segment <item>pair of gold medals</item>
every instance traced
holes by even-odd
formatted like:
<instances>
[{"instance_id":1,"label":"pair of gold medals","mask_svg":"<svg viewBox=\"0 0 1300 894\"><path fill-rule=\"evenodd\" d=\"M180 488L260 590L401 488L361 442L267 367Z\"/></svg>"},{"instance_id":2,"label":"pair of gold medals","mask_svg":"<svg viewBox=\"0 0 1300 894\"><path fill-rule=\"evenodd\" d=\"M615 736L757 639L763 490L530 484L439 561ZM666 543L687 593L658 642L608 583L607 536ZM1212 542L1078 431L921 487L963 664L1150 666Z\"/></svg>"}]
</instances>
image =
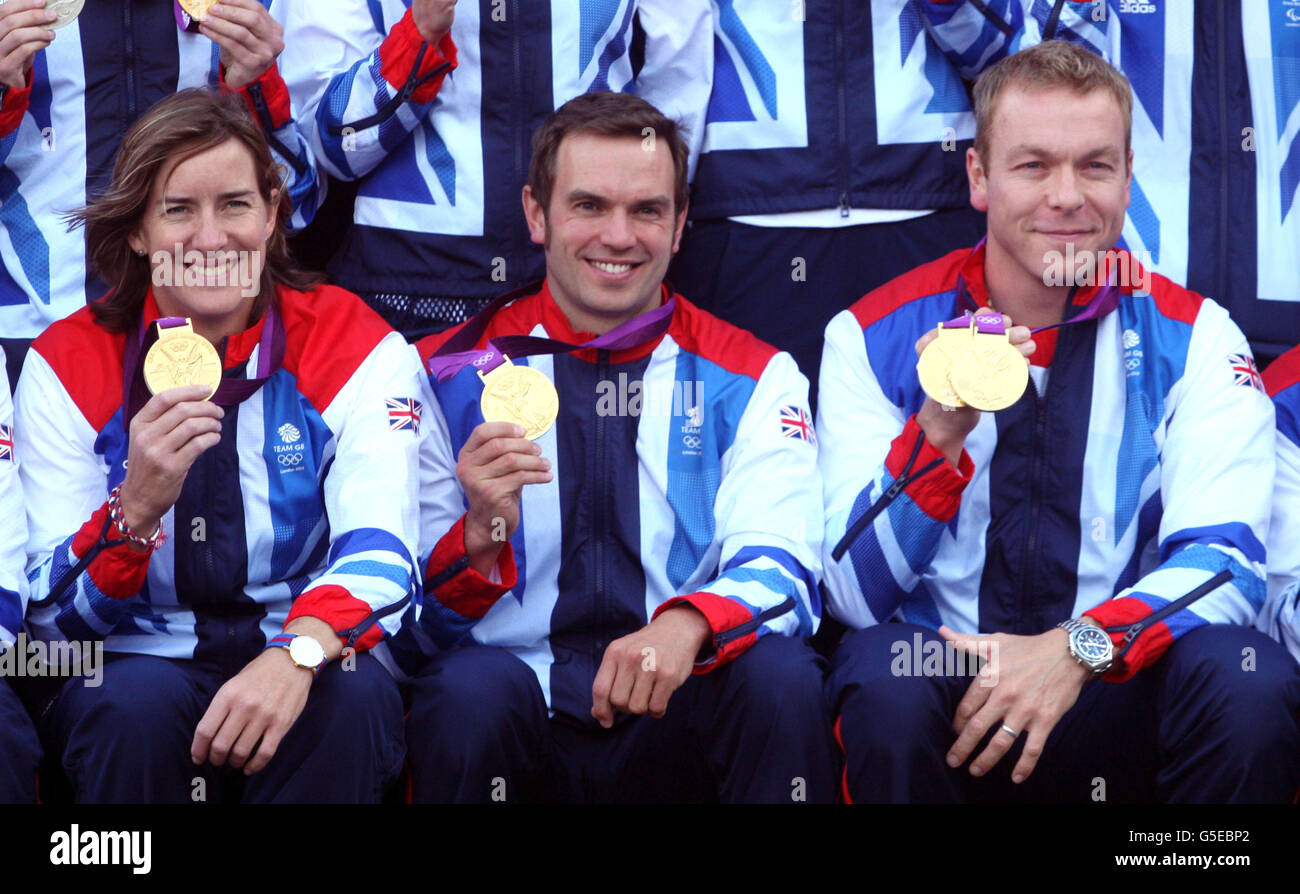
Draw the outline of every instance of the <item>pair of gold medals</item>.
<instances>
[{"instance_id":1,"label":"pair of gold medals","mask_svg":"<svg viewBox=\"0 0 1300 894\"><path fill-rule=\"evenodd\" d=\"M937 336L922 352L917 365L918 376L924 392L942 405L955 408L969 406L982 411L997 411L1014 405L1028 385L1028 366L1019 349L1011 345L1006 331L991 331L1002 328L999 315L998 326L986 328L977 325L977 318L972 317L968 326L949 328L943 323L936 328Z\"/></svg>"}]
</instances>

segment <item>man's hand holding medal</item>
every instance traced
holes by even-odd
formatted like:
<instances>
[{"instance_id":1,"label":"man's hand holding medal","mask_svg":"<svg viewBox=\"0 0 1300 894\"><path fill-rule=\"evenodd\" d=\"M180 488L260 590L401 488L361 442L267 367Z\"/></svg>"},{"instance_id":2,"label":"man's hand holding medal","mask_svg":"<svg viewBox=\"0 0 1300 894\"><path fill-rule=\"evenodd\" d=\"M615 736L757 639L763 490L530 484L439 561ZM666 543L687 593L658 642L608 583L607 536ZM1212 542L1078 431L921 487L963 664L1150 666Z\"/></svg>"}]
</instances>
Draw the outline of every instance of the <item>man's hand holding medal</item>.
<instances>
[{"instance_id":1,"label":"man's hand holding medal","mask_svg":"<svg viewBox=\"0 0 1300 894\"><path fill-rule=\"evenodd\" d=\"M266 7L256 0L178 0L179 4L199 25L199 31L220 46L220 60L225 70L224 79L228 86L238 89L254 81L274 65L284 47L282 26L270 16Z\"/></svg>"},{"instance_id":2,"label":"man's hand holding medal","mask_svg":"<svg viewBox=\"0 0 1300 894\"><path fill-rule=\"evenodd\" d=\"M1028 382L1027 359L1036 348L1030 328L1013 325L1009 317L986 307L979 309L972 318L941 324L921 337L915 346L918 356L918 375L927 398L916 419L929 441L956 467L966 438L978 423L981 410L995 411L1014 404L1020 397Z\"/></svg>"}]
</instances>

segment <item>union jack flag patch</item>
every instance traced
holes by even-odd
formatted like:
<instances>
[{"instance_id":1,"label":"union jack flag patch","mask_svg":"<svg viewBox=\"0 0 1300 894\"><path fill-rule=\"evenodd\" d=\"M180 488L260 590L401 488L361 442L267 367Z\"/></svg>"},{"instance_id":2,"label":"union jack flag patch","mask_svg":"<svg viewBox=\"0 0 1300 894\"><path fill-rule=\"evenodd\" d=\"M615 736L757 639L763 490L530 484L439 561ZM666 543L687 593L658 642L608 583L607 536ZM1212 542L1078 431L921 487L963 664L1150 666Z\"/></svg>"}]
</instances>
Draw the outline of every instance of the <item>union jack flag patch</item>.
<instances>
[{"instance_id":1,"label":"union jack flag patch","mask_svg":"<svg viewBox=\"0 0 1300 894\"><path fill-rule=\"evenodd\" d=\"M0 460L6 460L13 461L13 448L12 427L3 425L0 425Z\"/></svg>"},{"instance_id":2,"label":"union jack flag patch","mask_svg":"<svg viewBox=\"0 0 1300 894\"><path fill-rule=\"evenodd\" d=\"M1251 387L1263 393L1267 393L1262 378L1251 355L1229 354L1228 358L1234 377L1234 385Z\"/></svg>"},{"instance_id":3,"label":"union jack flag patch","mask_svg":"<svg viewBox=\"0 0 1300 894\"><path fill-rule=\"evenodd\" d=\"M788 406L780 408L780 420L782 435L789 438L796 438L815 443L815 436L811 418L803 408L795 406Z\"/></svg>"},{"instance_id":4,"label":"union jack flag patch","mask_svg":"<svg viewBox=\"0 0 1300 894\"><path fill-rule=\"evenodd\" d=\"M419 401L409 398L391 398L385 399L391 432L410 428L418 436L421 415L423 407Z\"/></svg>"}]
</instances>

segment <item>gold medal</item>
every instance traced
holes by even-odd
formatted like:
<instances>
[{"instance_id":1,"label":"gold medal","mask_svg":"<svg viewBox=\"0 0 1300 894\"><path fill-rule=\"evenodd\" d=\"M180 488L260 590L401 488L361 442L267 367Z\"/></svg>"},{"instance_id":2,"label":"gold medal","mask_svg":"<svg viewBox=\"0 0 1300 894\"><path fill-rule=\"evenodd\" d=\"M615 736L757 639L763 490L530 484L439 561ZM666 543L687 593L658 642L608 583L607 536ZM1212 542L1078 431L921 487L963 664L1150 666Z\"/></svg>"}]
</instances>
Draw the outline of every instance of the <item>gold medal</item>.
<instances>
[{"instance_id":1,"label":"gold medal","mask_svg":"<svg viewBox=\"0 0 1300 894\"><path fill-rule=\"evenodd\" d=\"M553 384L542 372L527 366L515 365L504 355L504 363L488 373L477 372L484 385L480 406L485 421L500 421L516 423L524 427L526 439L535 440L551 428L558 415L558 394Z\"/></svg>"},{"instance_id":2,"label":"gold medal","mask_svg":"<svg viewBox=\"0 0 1300 894\"><path fill-rule=\"evenodd\" d=\"M218 0L178 0L180 7L194 19L201 21L212 7L215 6Z\"/></svg>"},{"instance_id":3,"label":"gold medal","mask_svg":"<svg viewBox=\"0 0 1300 894\"><path fill-rule=\"evenodd\" d=\"M950 372L956 357L969 352L971 333L968 328L946 329L941 324L937 329L937 338L930 342L922 352L917 362L917 370L920 383L926 394L942 405L950 407L965 407L965 403L953 387L950 380Z\"/></svg>"},{"instance_id":4,"label":"gold medal","mask_svg":"<svg viewBox=\"0 0 1300 894\"><path fill-rule=\"evenodd\" d=\"M1011 406L1017 402L1026 389L1029 377L1028 366L1022 353L1010 343L1008 334L976 331L973 335L969 350L955 358L949 373L950 383L959 396L969 405L983 411L998 411Z\"/></svg>"},{"instance_id":5,"label":"gold medal","mask_svg":"<svg viewBox=\"0 0 1300 894\"><path fill-rule=\"evenodd\" d=\"M182 325L171 327L158 326L158 339L150 348L145 358L143 369L145 381L151 393L156 394L172 388L193 385L203 385L209 388L208 400L216 390L222 379L221 360L215 348L203 337L193 332L191 321L187 317Z\"/></svg>"},{"instance_id":6,"label":"gold medal","mask_svg":"<svg viewBox=\"0 0 1300 894\"><path fill-rule=\"evenodd\" d=\"M85 0L46 0L46 8L56 13L57 17L56 21L47 26L52 29L59 29L69 24L75 20L83 8Z\"/></svg>"}]
</instances>

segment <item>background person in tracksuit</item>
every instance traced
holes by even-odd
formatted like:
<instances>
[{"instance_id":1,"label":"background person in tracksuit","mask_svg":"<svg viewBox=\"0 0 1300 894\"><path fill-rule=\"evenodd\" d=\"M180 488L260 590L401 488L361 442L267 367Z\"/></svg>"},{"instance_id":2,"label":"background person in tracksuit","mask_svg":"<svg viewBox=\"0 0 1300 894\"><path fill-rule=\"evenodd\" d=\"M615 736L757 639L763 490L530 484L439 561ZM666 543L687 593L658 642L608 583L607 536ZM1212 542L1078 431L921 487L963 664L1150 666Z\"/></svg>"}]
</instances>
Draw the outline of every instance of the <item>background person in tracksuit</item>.
<instances>
[{"instance_id":1,"label":"background person in tracksuit","mask_svg":"<svg viewBox=\"0 0 1300 894\"><path fill-rule=\"evenodd\" d=\"M815 382L825 325L833 315L888 279L980 238L984 220L968 203L962 158L974 131L970 102L960 76L929 39L917 8L908 0L829 0L792 4L786 0L713 0L714 67L704 144L692 192L691 221L670 275L675 287L709 311L791 353L804 373Z\"/></svg>"},{"instance_id":2,"label":"background person in tracksuit","mask_svg":"<svg viewBox=\"0 0 1300 894\"><path fill-rule=\"evenodd\" d=\"M0 653L14 647L17 636L22 632L28 589L25 571L26 518L16 455L13 447L12 408L8 387L0 387ZM0 677L0 803L36 802L36 775L41 753L35 730L21 702L6 680ZM25 661L26 655L18 655L18 660Z\"/></svg>"},{"instance_id":3,"label":"background person in tracksuit","mask_svg":"<svg viewBox=\"0 0 1300 894\"><path fill-rule=\"evenodd\" d=\"M948 0L917 0L933 39L967 78L1008 53L1050 38L1070 41L1101 54L1124 73L1132 85L1135 162L1131 200L1120 244L1137 253L1148 252L1153 269L1223 304L1248 337L1262 365L1300 341L1300 7L1275 0L1198 0L1189 3L1166 0L992 0L980 4Z\"/></svg>"},{"instance_id":4,"label":"background person in tracksuit","mask_svg":"<svg viewBox=\"0 0 1300 894\"><path fill-rule=\"evenodd\" d=\"M333 177L359 181L352 226L328 270L332 281L361 295L397 329L412 338L464 320L496 295L542 278L544 262L517 213L534 130L560 103L589 90L633 91L686 125L693 152L699 148L710 81L711 33L707 0L467 0L456 5L453 0L335 0L294 5L286 22L287 42L312 49L290 58L287 80L312 116L317 158Z\"/></svg>"},{"instance_id":5,"label":"background person in tracksuit","mask_svg":"<svg viewBox=\"0 0 1300 894\"><path fill-rule=\"evenodd\" d=\"M314 215L318 199L315 167L306 138L297 129L287 89L277 67L285 0L226 0L214 7L199 32L183 32L178 27L172 0L95 0L86 4L75 21L56 32L46 27L54 14L44 10L44 0L9 0L0 7L0 38L22 34L22 40L0 59L0 342L7 348L11 387L15 387L27 345L48 325L103 295L108 288L86 268L84 233L70 230L60 214L82 206L107 185L122 137L136 119L160 99L183 88L223 83L238 91L258 119L284 172L294 211L291 226L304 227Z\"/></svg>"},{"instance_id":6,"label":"background person in tracksuit","mask_svg":"<svg viewBox=\"0 0 1300 894\"><path fill-rule=\"evenodd\" d=\"M1287 647L1293 657L1300 662L1300 346L1272 362L1262 377L1275 406L1277 433L1276 476L1268 555L1268 599L1257 621L1257 626Z\"/></svg>"}]
</instances>

